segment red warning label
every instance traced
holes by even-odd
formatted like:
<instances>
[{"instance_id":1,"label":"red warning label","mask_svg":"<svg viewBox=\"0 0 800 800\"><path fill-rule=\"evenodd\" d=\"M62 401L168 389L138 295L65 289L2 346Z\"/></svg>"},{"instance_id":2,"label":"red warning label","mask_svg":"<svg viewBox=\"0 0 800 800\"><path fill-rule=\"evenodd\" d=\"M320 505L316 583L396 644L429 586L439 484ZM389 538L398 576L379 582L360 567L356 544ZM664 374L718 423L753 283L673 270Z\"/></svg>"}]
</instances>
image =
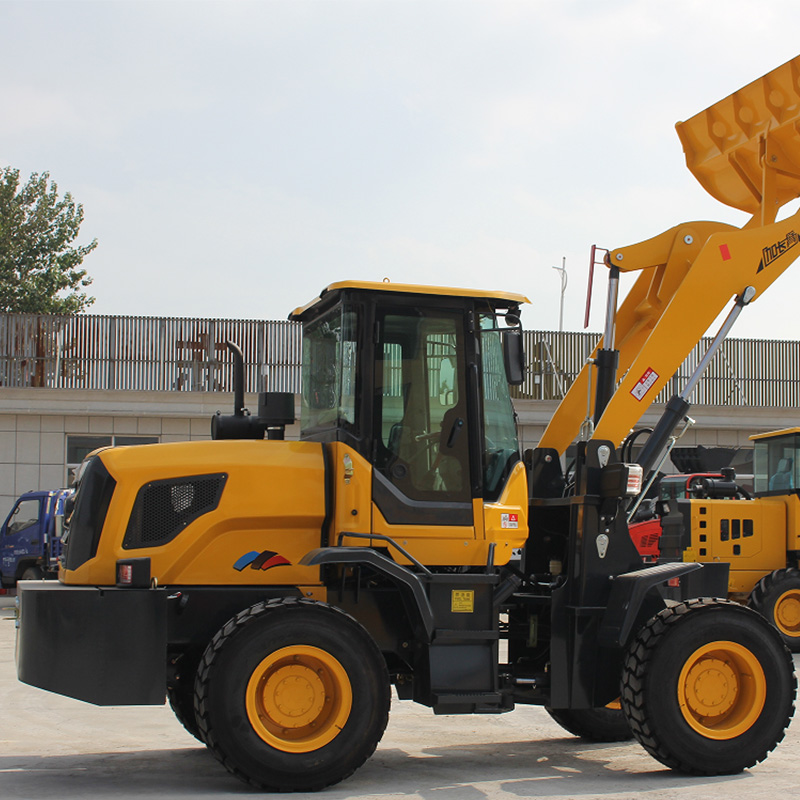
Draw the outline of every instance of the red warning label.
<instances>
[{"instance_id":1,"label":"red warning label","mask_svg":"<svg viewBox=\"0 0 800 800\"><path fill-rule=\"evenodd\" d=\"M638 400L641 401L650 389L657 381L659 377L657 373L652 368L648 368L639 380L634 386L630 393Z\"/></svg>"},{"instance_id":2,"label":"red warning label","mask_svg":"<svg viewBox=\"0 0 800 800\"><path fill-rule=\"evenodd\" d=\"M501 527L504 528L518 529L519 525L518 514L514 513L502 513L501 516Z\"/></svg>"}]
</instances>

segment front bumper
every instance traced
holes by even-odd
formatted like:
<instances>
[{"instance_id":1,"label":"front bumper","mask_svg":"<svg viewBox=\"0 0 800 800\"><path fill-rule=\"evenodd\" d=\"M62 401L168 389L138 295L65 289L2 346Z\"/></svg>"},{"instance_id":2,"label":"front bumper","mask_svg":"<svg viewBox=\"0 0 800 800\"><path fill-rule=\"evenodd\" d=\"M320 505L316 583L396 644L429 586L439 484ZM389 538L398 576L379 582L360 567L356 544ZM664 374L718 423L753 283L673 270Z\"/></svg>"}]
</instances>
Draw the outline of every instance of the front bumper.
<instances>
[{"instance_id":1,"label":"front bumper","mask_svg":"<svg viewBox=\"0 0 800 800\"><path fill-rule=\"evenodd\" d=\"M164 703L166 692L167 593L165 589L139 589L64 585L48 581L26 581L18 583L19 615L17 638L17 673L20 681L36 687L98 705L155 705Z\"/></svg>"}]
</instances>

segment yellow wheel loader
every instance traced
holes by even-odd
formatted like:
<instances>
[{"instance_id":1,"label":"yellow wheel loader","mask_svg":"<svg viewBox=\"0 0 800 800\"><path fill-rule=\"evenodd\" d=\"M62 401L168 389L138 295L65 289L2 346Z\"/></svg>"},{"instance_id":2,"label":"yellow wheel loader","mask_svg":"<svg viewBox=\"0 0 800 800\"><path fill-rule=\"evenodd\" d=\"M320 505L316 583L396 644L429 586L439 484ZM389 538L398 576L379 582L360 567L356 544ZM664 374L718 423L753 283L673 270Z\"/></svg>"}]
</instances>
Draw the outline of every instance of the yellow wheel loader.
<instances>
[{"instance_id":1,"label":"yellow wheel loader","mask_svg":"<svg viewBox=\"0 0 800 800\"><path fill-rule=\"evenodd\" d=\"M790 650L800 652L800 480L798 461L800 454L800 427L750 436L754 444L754 497L738 496L731 491L732 481L706 480L699 485L696 497L671 503L662 521L663 533L662 561L710 562L726 562L730 564L728 596L759 611L777 628Z\"/></svg>"},{"instance_id":2,"label":"yellow wheel loader","mask_svg":"<svg viewBox=\"0 0 800 800\"><path fill-rule=\"evenodd\" d=\"M711 223L688 223L644 244L611 252L607 326L594 363L556 413L539 449L520 454L509 387L524 378L520 313L527 298L506 292L360 282L337 282L290 316L303 325L301 440L283 441L283 428L295 418L292 396L262 392L256 413L245 411L242 357L236 350L234 414L214 417L211 441L106 449L91 454L81 475L58 583L22 582L17 654L19 678L32 685L97 704L157 704L169 699L181 720L234 775L266 791L312 791L346 778L373 753L387 724L391 690L440 714L505 713L519 704L544 706L568 730L600 741L635 736L659 762L686 773L732 774L762 761L782 738L791 718L796 688L791 658L777 631L753 610L724 600L728 565L675 562L645 568L628 534L627 508L689 402L679 397L649 440L640 464L619 460L617 447L729 298L735 315L787 267L797 252L790 247L759 269L761 250L787 238L797 220L774 223L775 205L797 195L799 171L783 160L800 151L796 124L798 58L679 128L693 171L716 196L754 210L753 222L741 230ZM595 430L578 444L575 470L565 477L560 457L580 427L591 376L597 385L589 415ZM616 313L618 270L641 269L637 284Z\"/></svg>"}]
</instances>

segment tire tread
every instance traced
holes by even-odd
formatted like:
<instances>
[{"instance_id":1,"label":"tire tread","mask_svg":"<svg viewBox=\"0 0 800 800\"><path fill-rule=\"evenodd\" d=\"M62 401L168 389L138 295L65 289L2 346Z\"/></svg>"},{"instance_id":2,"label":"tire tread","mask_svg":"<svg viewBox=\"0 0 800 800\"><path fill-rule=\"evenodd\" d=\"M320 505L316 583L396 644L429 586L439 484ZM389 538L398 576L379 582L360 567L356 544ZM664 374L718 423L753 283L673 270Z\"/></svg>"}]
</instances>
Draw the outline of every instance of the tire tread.
<instances>
[{"instance_id":1,"label":"tire tread","mask_svg":"<svg viewBox=\"0 0 800 800\"><path fill-rule=\"evenodd\" d=\"M317 791L345 779L354 773L372 754L376 749L388 719L391 697L390 691L385 693L385 703L381 710L384 720L380 732L367 746L363 759L345 773L338 773L330 779L299 774L297 783L268 782L257 779L243 772L221 745L209 718L209 675L219 654L233 638L241 634L250 624L268 614L279 610L290 611L294 609L312 608L341 617L352 623L358 624L347 614L334 606L303 598L275 598L260 602L242 611L222 626L212 639L199 663L195 683L194 708L200 735L217 760L233 775L245 783L262 791L281 792ZM384 676L388 687L388 674Z\"/></svg>"},{"instance_id":2,"label":"tire tread","mask_svg":"<svg viewBox=\"0 0 800 800\"><path fill-rule=\"evenodd\" d=\"M705 768L684 761L670 747L648 717L645 706L645 700L650 662L655 650L666 634L688 614L703 608L721 605L744 610L741 606L730 601L707 598L696 598L664 609L651 619L639 633L629 649L624 662L621 689L621 701L632 731L647 752L666 766L686 774L709 775L721 774L719 769L710 764ZM771 751L783 738L792 717L794 708L793 703L786 713L781 732L775 742L759 751L751 753L742 769L750 767L764 760ZM783 648L784 666L792 675L793 686L797 687L791 656L787 649Z\"/></svg>"}]
</instances>

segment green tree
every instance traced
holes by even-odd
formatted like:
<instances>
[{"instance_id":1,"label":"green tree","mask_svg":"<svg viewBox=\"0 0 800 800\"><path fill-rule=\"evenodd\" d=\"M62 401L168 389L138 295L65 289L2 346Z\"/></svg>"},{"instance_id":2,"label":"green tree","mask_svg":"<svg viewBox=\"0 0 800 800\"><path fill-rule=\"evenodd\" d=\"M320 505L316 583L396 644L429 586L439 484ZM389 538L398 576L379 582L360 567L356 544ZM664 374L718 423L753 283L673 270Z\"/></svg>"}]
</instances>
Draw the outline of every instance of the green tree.
<instances>
[{"instance_id":1,"label":"green tree","mask_svg":"<svg viewBox=\"0 0 800 800\"><path fill-rule=\"evenodd\" d=\"M0 168L0 312L71 314L82 312L95 301L81 290L93 282L81 266L83 260L97 245L96 239L86 246L70 246L78 235L83 218L83 206L75 203L68 192L59 200L57 184L50 181L48 172L32 174L24 187L19 185L19 170L8 167Z\"/></svg>"}]
</instances>

